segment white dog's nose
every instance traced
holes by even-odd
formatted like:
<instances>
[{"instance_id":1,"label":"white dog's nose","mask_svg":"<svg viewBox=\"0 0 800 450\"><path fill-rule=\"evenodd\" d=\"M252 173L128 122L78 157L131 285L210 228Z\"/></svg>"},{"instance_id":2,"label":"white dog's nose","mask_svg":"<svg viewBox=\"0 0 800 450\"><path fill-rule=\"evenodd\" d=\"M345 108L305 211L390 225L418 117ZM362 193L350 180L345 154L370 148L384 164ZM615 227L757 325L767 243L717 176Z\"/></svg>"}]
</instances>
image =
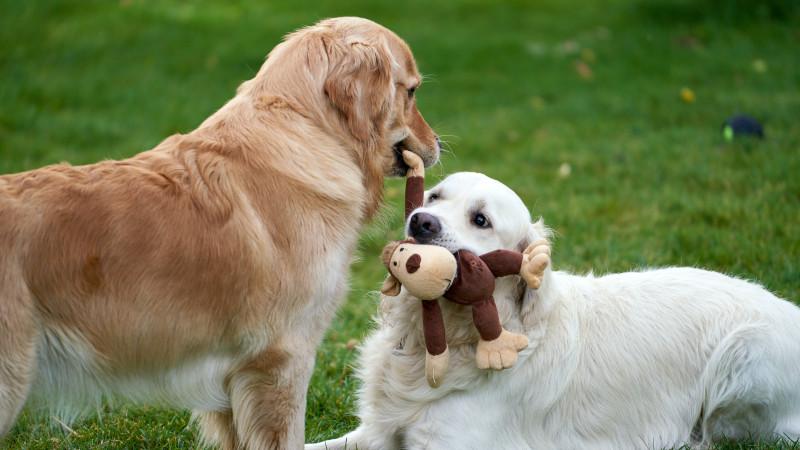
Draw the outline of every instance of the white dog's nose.
<instances>
[{"instance_id":1,"label":"white dog's nose","mask_svg":"<svg viewBox=\"0 0 800 450\"><path fill-rule=\"evenodd\" d=\"M423 243L438 234L441 230L441 224L437 218L428 213L420 212L421 213L416 213L410 218L409 227L410 235L416 240Z\"/></svg>"}]
</instances>

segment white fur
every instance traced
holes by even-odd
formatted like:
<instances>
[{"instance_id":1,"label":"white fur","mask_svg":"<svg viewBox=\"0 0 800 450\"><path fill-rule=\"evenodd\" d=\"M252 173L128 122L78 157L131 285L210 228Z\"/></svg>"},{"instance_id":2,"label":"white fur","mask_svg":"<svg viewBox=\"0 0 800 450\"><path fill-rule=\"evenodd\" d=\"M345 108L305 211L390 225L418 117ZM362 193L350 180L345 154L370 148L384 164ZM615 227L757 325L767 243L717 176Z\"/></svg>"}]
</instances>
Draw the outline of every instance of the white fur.
<instances>
[{"instance_id":1,"label":"white fur","mask_svg":"<svg viewBox=\"0 0 800 450\"><path fill-rule=\"evenodd\" d=\"M231 357L220 355L207 355L185 362L181 365L139 373L133 372L122 375L111 373L97 357L83 337L73 331L55 328L42 330L38 366L39 370L33 391L32 405L48 405L63 422L70 423L80 416L101 405L102 398L132 401L145 404L161 404L177 408L191 408L204 411L213 411L230 407L230 400L222 389L225 377L235 362Z\"/></svg>"},{"instance_id":2,"label":"white fur","mask_svg":"<svg viewBox=\"0 0 800 450\"><path fill-rule=\"evenodd\" d=\"M476 337L466 308L442 300L451 355L450 370L439 389L430 388L425 381L420 306L412 297L382 297L381 326L366 339L360 355L359 428L341 438L305 447L309 449L398 449L402 448L455 449L480 448L597 449L705 447L722 437L800 437L800 308L778 298L754 283L695 268L668 268L595 277L548 271L538 292L528 289L516 276L498 280L495 295L503 327L513 332L524 332L531 340L513 368L501 372L477 370L474 359ZM480 253L498 248L518 249L533 240L550 234L540 221L531 225L528 213L517 196L503 185L482 175L461 173L449 177L427 193L424 209L442 221L442 245L472 247ZM491 229L477 229L468 222L478 206L494 224ZM440 193L439 199L428 203L431 193Z\"/></svg>"}]
</instances>

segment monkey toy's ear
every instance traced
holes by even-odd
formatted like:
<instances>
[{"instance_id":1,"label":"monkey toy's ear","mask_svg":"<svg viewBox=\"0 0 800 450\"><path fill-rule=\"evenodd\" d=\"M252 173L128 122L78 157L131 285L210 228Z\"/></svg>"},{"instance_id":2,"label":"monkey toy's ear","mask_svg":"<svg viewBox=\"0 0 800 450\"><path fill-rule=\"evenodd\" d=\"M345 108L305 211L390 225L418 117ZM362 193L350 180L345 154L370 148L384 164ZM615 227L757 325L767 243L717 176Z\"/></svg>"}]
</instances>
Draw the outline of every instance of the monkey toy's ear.
<instances>
[{"instance_id":1,"label":"monkey toy's ear","mask_svg":"<svg viewBox=\"0 0 800 450\"><path fill-rule=\"evenodd\" d=\"M381 289L381 293L390 296L396 296L400 294L401 288L401 283L393 275L389 274L383 285Z\"/></svg>"},{"instance_id":2,"label":"monkey toy's ear","mask_svg":"<svg viewBox=\"0 0 800 450\"><path fill-rule=\"evenodd\" d=\"M394 241L388 243L384 248L381 257L381 259L389 274L381 289L381 293L391 296L397 296L401 290L401 282L394 276L390 267L392 257L397 248L404 242L400 241Z\"/></svg>"},{"instance_id":3,"label":"monkey toy's ear","mask_svg":"<svg viewBox=\"0 0 800 450\"><path fill-rule=\"evenodd\" d=\"M387 270L390 270L390 266L391 258L394 252L400 244L400 241L393 241L388 243L387 243L383 250L381 255L381 259L383 263Z\"/></svg>"}]
</instances>

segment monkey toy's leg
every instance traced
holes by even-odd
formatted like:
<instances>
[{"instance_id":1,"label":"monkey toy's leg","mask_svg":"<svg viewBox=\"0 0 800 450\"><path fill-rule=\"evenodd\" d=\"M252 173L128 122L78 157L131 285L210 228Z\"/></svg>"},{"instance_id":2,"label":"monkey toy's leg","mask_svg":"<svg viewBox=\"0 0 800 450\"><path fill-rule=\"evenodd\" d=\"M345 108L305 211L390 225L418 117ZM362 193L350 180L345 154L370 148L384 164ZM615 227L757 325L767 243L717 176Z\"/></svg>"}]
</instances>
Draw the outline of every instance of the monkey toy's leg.
<instances>
[{"instance_id":1,"label":"monkey toy's leg","mask_svg":"<svg viewBox=\"0 0 800 450\"><path fill-rule=\"evenodd\" d=\"M516 363L517 353L528 346L529 340L525 335L507 332L500 324L496 306L492 296L487 299L473 304L473 319L476 327L481 337L476 350L476 362L479 369L489 369L500 370L511 367Z\"/></svg>"},{"instance_id":2,"label":"monkey toy's leg","mask_svg":"<svg viewBox=\"0 0 800 450\"><path fill-rule=\"evenodd\" d=\"M423 328L426 345L426 378L429 385L433 388L439 387L445 376L449 363L449 352L446 341L445 330L441 309L437 300L422 300L423 312Z\"/></svg>"}]
</instances>

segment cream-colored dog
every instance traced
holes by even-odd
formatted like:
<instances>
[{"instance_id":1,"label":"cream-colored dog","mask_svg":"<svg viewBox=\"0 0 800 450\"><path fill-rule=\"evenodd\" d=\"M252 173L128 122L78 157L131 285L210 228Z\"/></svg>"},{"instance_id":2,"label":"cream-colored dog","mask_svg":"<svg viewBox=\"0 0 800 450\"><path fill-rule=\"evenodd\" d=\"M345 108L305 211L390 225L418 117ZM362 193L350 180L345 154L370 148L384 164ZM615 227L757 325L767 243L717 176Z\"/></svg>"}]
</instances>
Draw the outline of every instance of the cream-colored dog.
<instances>
[{"instance_id":1,"label":"cream-colored dog","mask_svg":"<svg viewBox=\"0 0 800 450\"><path fill-rule=\"evenodd\" d=\"M400 155L406 149L420 156L428 167L439 159L439 141L415 107L414 93L421 80L409 47L392 32L366 19L342 18L324 21L290 35L272 51L255 78L242 84L234 98L191 133L169 137L155 148L124 161L107 161L79 168L64 164L0 178L0 439L6 434L26 401L46 403L71 418L108 396L193 410L205 441L227 448L301 448L307 385L313 366L315 349L347 289L348 265L361 227L381 204L384 177L404 175L407 168Z\"/></svg>"},{"instance_id":2,"label":"cream-colored dog","mask_svg":"<svg viewBox=\"0 0 800 450\"><path fill-rule=\"evenodd\" d=\"M800 308L749 282L694 268L670 268L593 277L546 269L540 289L532 290L518 277L498 278L494 295L504 329L526 334L532 343L519 354L515 367L500 372L477 369L474 360L478 336L472 327L470 309L441 300L451 357L449 371L441 386L432 390L425 379L425 352L419 302L404 291L398 297L382 296L380 328L368 336L361 350L359 375L362 381L358 403L361 426L341 438L305 447L309 449L500 449L658 449L675 446L705 447L721 438L789 436L793 440L800 438ZM519 198L503 184L477 173L456 173L426 193L426 202L409 217L407 233L420 243L443 245L452 251L463 248L479 254L498 249L518 250L551 234L541 221L531 224L529 213Z\"/></svg>"}]
</instances>

